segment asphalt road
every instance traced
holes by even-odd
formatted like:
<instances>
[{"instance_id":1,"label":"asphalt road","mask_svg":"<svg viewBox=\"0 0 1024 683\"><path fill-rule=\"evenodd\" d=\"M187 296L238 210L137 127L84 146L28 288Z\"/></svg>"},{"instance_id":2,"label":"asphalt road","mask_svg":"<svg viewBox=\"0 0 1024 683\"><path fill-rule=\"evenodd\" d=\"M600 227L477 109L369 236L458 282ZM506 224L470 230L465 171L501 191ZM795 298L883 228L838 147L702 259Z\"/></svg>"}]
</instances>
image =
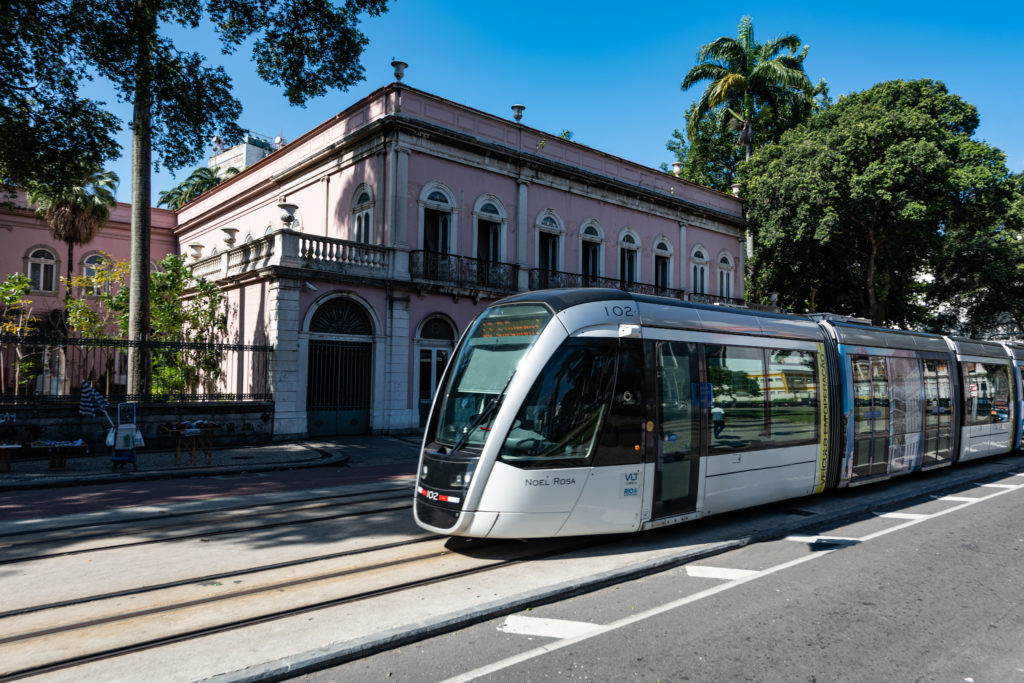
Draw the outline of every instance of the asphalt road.
<instances>
[{"instance_id":1,"label":"asphalt road","mask_svg":"<svg viewBox=\"0 0 1024 683\"><path fill-rule=\"evenodd\" d=\"M817 529L807 535L758 544L576 598L534 608L300 678L304 681L428 681L450 680L539 681L565 680L718 681L1024 681L1024 487L1020 474L960 492L951 499L918 499L839 526Z\"/></svg>"}]
</instances>

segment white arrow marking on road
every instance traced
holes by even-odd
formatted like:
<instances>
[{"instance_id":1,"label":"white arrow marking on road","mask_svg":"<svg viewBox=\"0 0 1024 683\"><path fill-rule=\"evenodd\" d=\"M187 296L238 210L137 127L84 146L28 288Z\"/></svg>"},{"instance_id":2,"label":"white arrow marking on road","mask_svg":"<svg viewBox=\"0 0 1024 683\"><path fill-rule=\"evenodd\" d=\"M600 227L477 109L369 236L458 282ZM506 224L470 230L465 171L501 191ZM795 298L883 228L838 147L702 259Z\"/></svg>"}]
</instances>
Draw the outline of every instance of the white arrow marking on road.
<instances>
[{"instance_id":1,"label":"white arrow marking on road","mask_svg":"<svg viewBox=\"0 0 1024 683\"><path fill-rule=\"evenodd\" d=\"M591 623L567 620L511 615L498 627L499 631L513 634L546 637L560 639L577 637L594 631L601 626Z\"/></svg>"},{"instance_id":2,"label":"white arrow marking on road","mask_svg":"<svg viewBox=\"0 0 1024 683\"><path fill-rule=\"evenodd\" d=\"M729 580L734 580L744 578L758 573L757 571L697 565L693 566L689 565L685 567L689 577Z\"/></svg>"}]
</instances>

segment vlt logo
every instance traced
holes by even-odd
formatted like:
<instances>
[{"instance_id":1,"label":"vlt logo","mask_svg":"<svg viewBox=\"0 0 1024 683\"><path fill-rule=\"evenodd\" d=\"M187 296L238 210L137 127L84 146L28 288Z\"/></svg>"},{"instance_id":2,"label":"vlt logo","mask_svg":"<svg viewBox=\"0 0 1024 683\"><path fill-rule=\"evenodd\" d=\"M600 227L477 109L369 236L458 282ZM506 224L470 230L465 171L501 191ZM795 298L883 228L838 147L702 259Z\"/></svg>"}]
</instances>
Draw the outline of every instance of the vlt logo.
<instances>
[{"instance_id":1,"label":"vlt logo","mask_svg":"<svg viewBox=\"0 0 1024 683\"><path fill-rule=\"evenodd\" d=\"M622 497L635 497L639 495L639 471L635 471L633 472L627 472L623 474L623 488Z\"/></svg>"}]
</instances>

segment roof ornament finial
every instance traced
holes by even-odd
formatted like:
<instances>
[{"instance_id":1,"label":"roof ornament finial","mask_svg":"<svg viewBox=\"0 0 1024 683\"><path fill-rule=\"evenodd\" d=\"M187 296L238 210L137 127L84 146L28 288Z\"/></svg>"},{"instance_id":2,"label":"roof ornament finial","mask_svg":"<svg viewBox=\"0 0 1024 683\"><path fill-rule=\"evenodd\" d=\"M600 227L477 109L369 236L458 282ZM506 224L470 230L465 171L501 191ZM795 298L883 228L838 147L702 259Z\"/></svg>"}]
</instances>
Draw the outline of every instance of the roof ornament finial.
<instances>
[{"instance_id":1,"label":"roof ornament finial","mask_svg":"<svg viewBox=\"0 0 1024 683\"><path fill-rule=\"evenodd\" d=\"M515 104L510 107L514 113L514 117L517 122L520 122L522 118L523 112L526 108L525 105L519 104Z\"/></svg>"},{"instance_id":2,"label":"roof ornament finial","mask_svg":"<svg viewBox=\"0 0 1024 683\"><path fill-rule=\"evenodd\" d=\"M390 63L394 70L394 74L396 81L400 81L403 79L405 70L408 66L406 62L399 60L394 60Z\"/></svg>"}]
</instances>

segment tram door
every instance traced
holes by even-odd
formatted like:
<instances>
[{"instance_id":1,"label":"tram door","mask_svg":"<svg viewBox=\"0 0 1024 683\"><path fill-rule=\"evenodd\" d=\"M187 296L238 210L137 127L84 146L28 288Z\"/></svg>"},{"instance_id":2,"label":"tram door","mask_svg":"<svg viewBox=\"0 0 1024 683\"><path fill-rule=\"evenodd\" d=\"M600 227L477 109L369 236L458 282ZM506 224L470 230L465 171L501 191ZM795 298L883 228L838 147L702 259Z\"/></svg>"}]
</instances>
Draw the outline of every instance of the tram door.
<instances>
[{"instance_id":1,"label":"tram door","mask_svg":"<svg viewBox=\"0 0 1024 683\"><path fill-rule=\"evenodd\" d=\"M925 394L925 412L922 457L922 467L926 468L949 462L951 458L953 407L951 396L950 371L948 362L943 360L925 359L923 363Z\"/></svg>"},{"instance_id":2,"label":"tram door","mask_svg":"<svg viewBox=\"0 0 1024 683\"><path fill-rule=\"evenodd\" d=\"M652 511L652 518L661 518L696 511L698 501L700 453L701 416L705 411L700 409L701 403L697 348L695 343L665 341L656 343L658 423L661 427L658 442Z\"/></svg>"},{"instance_id":3,"label":"tram door","mask_svg":"<svg viewBox=\"0 0 1024 683\"><path fill-rule=\"evenodd\" d=\"M889 417L890 402L888 374L885 357L852 356L854 400L854 458L852 475L853 479L886 473L888 469L890 432Z\"/></svg>"}]
</instances>

